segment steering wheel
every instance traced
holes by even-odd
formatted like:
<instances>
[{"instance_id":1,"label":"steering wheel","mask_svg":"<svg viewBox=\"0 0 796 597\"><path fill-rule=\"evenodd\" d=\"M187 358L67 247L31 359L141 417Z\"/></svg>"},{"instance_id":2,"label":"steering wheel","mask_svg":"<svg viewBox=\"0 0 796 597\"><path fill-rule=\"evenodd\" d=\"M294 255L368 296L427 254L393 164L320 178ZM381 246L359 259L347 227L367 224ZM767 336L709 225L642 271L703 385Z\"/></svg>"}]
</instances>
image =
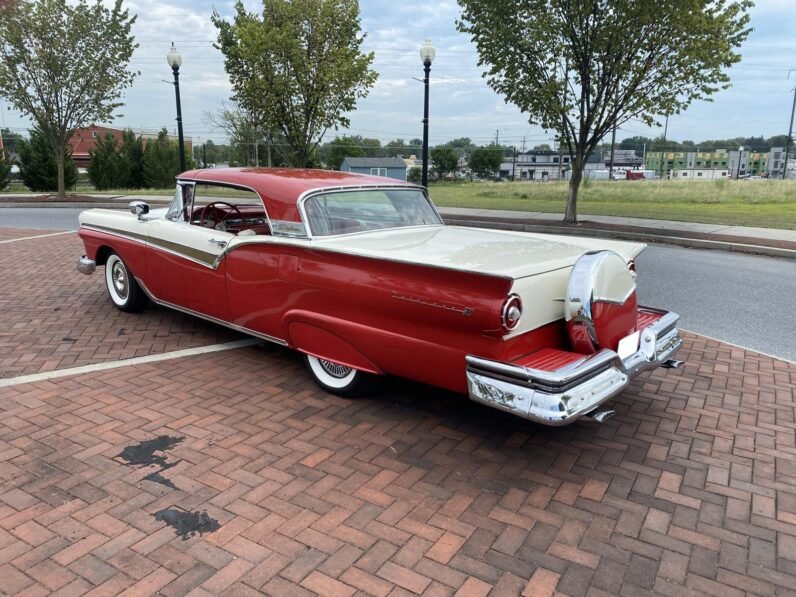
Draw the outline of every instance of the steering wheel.
<instances>
[{"instance_id":1,"label":"steering wheel","mask_svg":"<svg viewBox=\"0 0 796 597\"><path fill-rule=\"evenodd\" d=\"M209 213L208 209L217 205L223 205L229 207L230 209L224 213L224 215L214 224L214 228L223 223L233 210L239 215L242 221L244 220L242 213L236 206L224 201L213 201L204 206L200 214L199 223L200 227L205 225L205 215Z\"/></svg>"}]
</instances>

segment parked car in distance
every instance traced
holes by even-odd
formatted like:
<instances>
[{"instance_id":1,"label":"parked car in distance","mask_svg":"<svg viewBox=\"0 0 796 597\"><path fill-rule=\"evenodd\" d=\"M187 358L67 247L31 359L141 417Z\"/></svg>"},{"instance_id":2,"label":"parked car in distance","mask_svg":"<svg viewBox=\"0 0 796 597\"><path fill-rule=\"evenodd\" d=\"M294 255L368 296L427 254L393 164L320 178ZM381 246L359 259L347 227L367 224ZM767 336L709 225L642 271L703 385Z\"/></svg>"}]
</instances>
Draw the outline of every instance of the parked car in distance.
<instances>
[{"instance_id":1,"label":"parked car in distance","mask_svg":"<svg viewBox=\"0 0 796 597\"><path fill-rule=\"evenodd\" d=\"M679 365L671 359L682 344L675 313L637 306L634 260L645 245L636 243L446 226L422 187L379 177L332 171L240 168L190 171L179 175L170 207L151 211L144 201L130 202L131 213L94 208L80 214L80 234L87 253L78 259L77 270L89 274L104 265L104 280L112 303L123 311L138 312L150 301L301 351L311 375L324 390L344 396L362 392L379 374L400 376L466 394L475 401L548 425L565 425L587 415L600 421L613 413L602 405L625 389L636 374L653 367Z\"/></svg>"}]
</instances>

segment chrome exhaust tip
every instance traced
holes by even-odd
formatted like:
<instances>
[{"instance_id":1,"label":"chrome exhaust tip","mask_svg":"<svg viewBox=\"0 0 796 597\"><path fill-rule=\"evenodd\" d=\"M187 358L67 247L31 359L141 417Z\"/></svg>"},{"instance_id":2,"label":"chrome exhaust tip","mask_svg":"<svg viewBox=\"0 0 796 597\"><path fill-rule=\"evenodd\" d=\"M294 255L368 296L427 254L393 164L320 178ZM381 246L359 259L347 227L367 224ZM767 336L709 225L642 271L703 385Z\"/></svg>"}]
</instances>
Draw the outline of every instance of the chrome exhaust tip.
<instances>
[{"instance_id":1,"label":"chrome exhaust tip","mask_svg":"<svg viewBox=\"0 0 796 597\"><path fill-rule=\"evenodd\" d=\"M599 411L594 411L585 416L599 423L603 423L604 422L615 415L615 410L603 410Z\"/></svg>"},{"instance_id":2,"label":"chrome exhaust tip","mask_svg":"<svg viewBox=\"0 0 796 597\"><path fill-rule=\"evenodd\" d=\"M675 359L670 359L666 361L660 366L666 369L676 369L681 367L684 363L684 361L674 360Z\"/></svg>"}]
</instances>

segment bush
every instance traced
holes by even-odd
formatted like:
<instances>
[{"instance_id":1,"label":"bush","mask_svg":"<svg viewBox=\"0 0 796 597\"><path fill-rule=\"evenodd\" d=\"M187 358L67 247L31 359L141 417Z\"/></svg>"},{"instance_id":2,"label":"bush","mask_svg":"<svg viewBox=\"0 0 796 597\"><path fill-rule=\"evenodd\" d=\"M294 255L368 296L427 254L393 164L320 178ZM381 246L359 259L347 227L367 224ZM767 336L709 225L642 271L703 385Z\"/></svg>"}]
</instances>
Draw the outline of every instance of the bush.
<instances>
[{"instance_id":1,"label":"bush","mask_svg":"<svg viewBox=\"0 0 796 597\"><path fill-rule=\"evenodd\" d=\"M19 156L20 176L23 182L31 191L38 192L58 191L58 174L56 157L55 153L43 132L37 128L32 130L30 140L20 142ZM67 145L67 151L64 162L64 183L66 189L73 189L77 178L77 169L71 157L71 153Z\"/></svg>"},{"instance_id":2,"label":"bush","mask_svg":"<svg viewBox=\"0 0 796 597\"><path fill-rule=\"evenodd\" d=\"M97 190L105 190L124 187L126 185L120 183L121 158L118 152L116 139L112 134L106 133L89 152L89 165L87 170L88 178Z\"/></svg>"},{"instance_id":3,"label":"bush","mask_svg":"<svg viewBox=\"0 0 796 597\"><path fill-rule=\"evenodd\" d=\"M407 176L407 181L416 184L422 184L422 167L413 167L408 170Z\"/></svg>"}]
</instances>

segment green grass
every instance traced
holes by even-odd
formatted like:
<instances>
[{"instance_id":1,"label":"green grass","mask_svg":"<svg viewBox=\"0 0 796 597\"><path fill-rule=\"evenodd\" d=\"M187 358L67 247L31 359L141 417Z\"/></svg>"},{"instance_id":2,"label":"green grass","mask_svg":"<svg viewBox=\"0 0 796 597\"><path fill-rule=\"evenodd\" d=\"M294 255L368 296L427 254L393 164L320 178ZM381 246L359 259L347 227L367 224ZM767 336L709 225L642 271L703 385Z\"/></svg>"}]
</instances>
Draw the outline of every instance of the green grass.
<instances>
[{"instance_id":1,"label":"green grass","mask_svg":"<svg viewBox=\"0 0 796 597\"><path fill-rule=\"evenodd\" d=\"M582 220L589 215L606 215L721 224L796 229L796 181L768 180L744 181L725 180L713 181L587 181L581 187L578 200L578 213ZM432 199L439 206L541 212L564 216L568 186L562 182L539 183L475 183L433 184L430 189Z\"/></svg>"}]
</instances>

